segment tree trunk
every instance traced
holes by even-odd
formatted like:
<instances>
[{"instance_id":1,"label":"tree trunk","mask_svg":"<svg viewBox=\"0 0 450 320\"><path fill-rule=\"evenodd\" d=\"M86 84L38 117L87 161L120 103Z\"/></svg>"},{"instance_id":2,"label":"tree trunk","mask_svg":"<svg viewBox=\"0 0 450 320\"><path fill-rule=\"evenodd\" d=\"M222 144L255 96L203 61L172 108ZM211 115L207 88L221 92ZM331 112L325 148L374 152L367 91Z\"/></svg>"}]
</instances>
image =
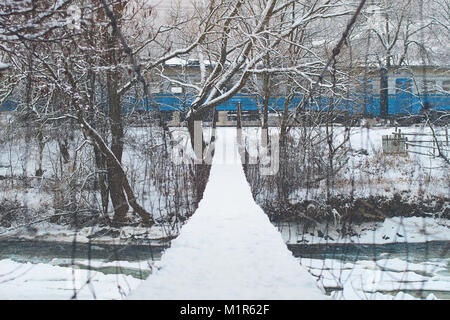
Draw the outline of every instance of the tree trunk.
<instances>
[{"instance_id":1,"label":"tree trunk","mask_svg":"<svg viewBox=\"0 0 450 320\"><path fill-rule=\"evenodd\" d=\"M114 173L118 175L117 181L123 188L121 192L125 191L128 201L127 208L129 203L135 211L142 219L143 223L150 227L154 222L151 215L142 207L138 204L135 196L131 187L129 183L125 172L122 167L120 161L116 157L113 152L106 144L100 135L87 123L83 117L82 109L78 108L78 120L87 135L91 137L95 142L101 151L105 155L109 167L114 167Z\"/></svg>"},{"instance_id":2,"label":"tree trunk","mask_svg":"<svg viewBox=\"0 0 450 320\"><path fill-rule=\"evenodd\" d=\"M288 108L292 98L292 95L286 97L284 107L283 114L280 126L280 137L279 144L280 148L279 157L278 187L278 197L280 203L287 203L288 199L287 178L288 165L287 161L288 157L287 153L288 151L287 145L288 127L288 123L289 110Z\"/></svg>"},{"instance_id":3,"label":"tree trunk","mask_svg":"<svg viewBox=\"0 0 450 320\"><path fill-rule=\"evenodd\" d=\"M39 177L41 177L42 176L44 172L42 167L43 159L43 154L45 146L45 143L43 135L43 129L44 128L40 127L38 129L37 138L36 136L38 143L38 152L37 163L37 167L35 171L35 175Z\"/></svg>"},{"instance_id":4,"label":"tree trunk","mask_svg":"<svg viewBox=\"0 0 450 320\"><path fill-rule=\"evenodd\" d=\"M114 75L108 74L107 79L110 123L111 137L111 147L109 147L120 164L122 160L124 131L120 105L120 98L117 93L117 82L114 78ZM108 158L107 163L108 181L110 196L114 209L113 221L117 223L122 223L126 220L126 216L129 209L128 203L122 185L122 176L114 162Z\"/></svg>"},{"instance_id":5,"label":"tree trunk","mask_svg":"<svg viewBox=\"0 0 450 320\"><path fill-rule=\"evenodd\" d=\"M100 190L101 201L102 205L102 211L105 216L108 212L109 200L109 192L107 182L108 181L106 160L104 156L99 149L97 145L94 145L94 149L95 161L96 167L99 172L97 176L98 178L98 186Z\"/></svg>"},{"instance_id":6,"label":"tree trunk","mask_svg":"<svg viewBox=\"0 0 450 320\"><path fill-rule=\"evenodd\" d=\"M270 90L270 75L268 74L264 74L263 83L263 96L262 111L263 113L261 129L261 136L262 146L264 147L268 146L266 144L268 141L268 110L269 106Z\"/></svg>"}]
</instances>

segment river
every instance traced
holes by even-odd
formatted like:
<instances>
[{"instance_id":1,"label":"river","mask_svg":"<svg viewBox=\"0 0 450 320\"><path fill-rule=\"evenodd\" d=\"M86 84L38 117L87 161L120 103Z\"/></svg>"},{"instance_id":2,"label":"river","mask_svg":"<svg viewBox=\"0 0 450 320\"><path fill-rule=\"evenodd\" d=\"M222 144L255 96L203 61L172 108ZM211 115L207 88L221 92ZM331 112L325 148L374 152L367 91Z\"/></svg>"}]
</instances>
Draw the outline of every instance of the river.
<instances>
[{"instance_id":1,"label":"river","mask_svg":"<svg viewBox=\"0 0 450 320\"><path fill-rule=\"evenodd\" d=\"M289 244L288 247L295 257L301 258L301 264L309 268L313 275L319 270L323 278L320 262L325 262L322 268L331 273L351 270L355 276L361 275L356 270L376 269L376 264L369 266L371 262L397 262L380 268L385 274L391 273L414 272L414 276L421 278L417 281L435 281L431 289L419 290L412 288L401 290L417 297L425 297L430 293L441 299L450 299L450 258L449 241L435 241L424 243L395 243L374 245L368 244L331 244L323 245ZM120 245L92 244L34 241L0 241L0 261L7 259L22 263L41 263L64 267L70 267L74 265L80 269L90 269L107 274L121 274L130 275L138 279L145 279L151 273L151 268L144 268L136 267L136 262L160 260L163 252L169 245L152 246L148 245ZM328 292L343 290L335 285L330 285L329 281L323 283ZM382 288L376 291L395 295L399 290ZM410 269L399 269L399 262L409 263L414 268ZM130 262L121 266L111 264L116 261ZM335 262L333 267L324 267L330 261ZM432 269L426 269L430 266L436 266ZM423 271L417 266L424 266ZM398 281L405 283L405 279Z\"/></svg>"}]
</instances>

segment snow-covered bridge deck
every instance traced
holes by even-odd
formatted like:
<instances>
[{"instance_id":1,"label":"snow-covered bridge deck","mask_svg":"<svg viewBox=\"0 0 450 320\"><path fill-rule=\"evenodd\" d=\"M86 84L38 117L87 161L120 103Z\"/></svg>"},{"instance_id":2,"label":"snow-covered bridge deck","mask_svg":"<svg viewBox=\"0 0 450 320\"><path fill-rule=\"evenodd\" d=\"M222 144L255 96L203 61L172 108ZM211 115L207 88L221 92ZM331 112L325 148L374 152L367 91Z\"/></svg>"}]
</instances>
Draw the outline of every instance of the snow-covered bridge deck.
<instances>
[{"instance_id":1,"label":"snow-covered bridge deck","mask_svg":"<svg viewBox=\"0 0 450 320\"><path fill-rule=\"evenodd\" d=\"M325 298L312 276L302 267L287 248L279 233L262 210L254 201L237 153L236 128L219 128L217 134L216 149L209 181L198 209L182 229L179 236L172 242L172 246L163 255L160 264L161 268L148 277L128 298L132 299L321 299Z\"/></svg>"}]
</instances>

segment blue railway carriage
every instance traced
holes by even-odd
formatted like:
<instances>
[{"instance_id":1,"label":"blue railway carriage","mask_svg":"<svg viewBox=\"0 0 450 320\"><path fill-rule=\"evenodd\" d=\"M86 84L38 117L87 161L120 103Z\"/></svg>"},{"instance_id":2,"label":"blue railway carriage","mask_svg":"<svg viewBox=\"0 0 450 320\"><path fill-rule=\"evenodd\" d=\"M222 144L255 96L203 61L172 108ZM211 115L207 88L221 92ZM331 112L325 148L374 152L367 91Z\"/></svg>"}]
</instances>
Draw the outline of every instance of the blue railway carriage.
<instances>
[{"instance_id":1,"label":"blue railway carriage","mask_svg":"<svg viewBox=\"0 0 450 320\"><path fill-rule=\"evenodd\" d=\"M401 68L390 68L388 72L388 102L387 115L392 118L399 118L411 115L419 115L425 111L446 113L450 114L450 68L446 67L418 66L409 66ZM347 99L342 99L332 104L334 109L352 115L371 117L377 117L381 115L380 108L380 71L373 69L367 73L365 80L360 79L361 85L357 86ZM184 112L188 110L192 100L192 96L178 85L172 85L168 83L162 84L155 83L160 89L153 93L151 101L137 103L132 97L125 105L139 110L152 109L157 105L161 111L169 112L178 110ZM216 110L224 110L232 113L236 111L237 104L240 103L243 111L249 113L256 113L262 104L262 98L256 94L240 92L227 101L217 106ZM307 107L311 110L326 110L331 105L328 97L316 97L312 103L307 102ZM275 95L269 99L269 107L272 112L284 109L285 96ZM293 98L289 105L290 110L301 105L303 96L299 95ZM190 73L195 75L195 67Z\"/></svg>"},{"instance_id":2,"label":"blue railway carriage","mask_svg":"<svg viewBox=\"0 0 450 320\"><path fill-rule=\"evenodd\" d=\"M387 113L390 118L405 118L411 115L419 115L424 112L439 113L441 119L446 118L450 122L450 67L416 66L410 66L399 68L390 68L388 72L388 104ZM332 102L326 97L316 97L305 105L313 111L326 110L331 104L334 110L341 111L343 115L353 116L376 117L380 116L380 72L376 69L370 69L364 79L360 79L361 85L357 85L348 98ZM153 90L151 97L147 102L129 95L123 99L124 113L132 113L131 111L143 112L158 109L164 113L166 119L170 119L172 111L181 111L183 116L189 109L193 97L181 87L166 81L156 80L149 85ZM244 113L256 114L262 104L262 98L248 90L235 95L225 102L217 106L217 110L235 112L239 102ZM269 100L269 111L274 112L284 109L285 97L281 95L274 95ZM183 74L194 81L199 79L199 68L196 63L183 66ZM296 95L290 103L288 108L292 109L302 104L303 95ZM13 101L4 101L1 105L1 110L14 110L18 104ZM170 69L173 74L181 74L180 70L176 65L172 65ZM107 112L107 105L104 110Z\"/></svg>"},{"instance_id":3,"label":"blue railway carriage","mask_svg":"<svg viewBox=\"0 0 450 320\"><path fill-rule=\"evenodd\" d=\"M409 115L418 115L424 111L437 112L450 112L450 68L445 67L421 66L410 66L406 68L391 68L388 73L388 115L392 117L403 117ZM368 96L368 103L367 114L376 116L380 116L380 83L379 78L373 77L370 81L372 88Z\"/></svg>"}]
</instances>

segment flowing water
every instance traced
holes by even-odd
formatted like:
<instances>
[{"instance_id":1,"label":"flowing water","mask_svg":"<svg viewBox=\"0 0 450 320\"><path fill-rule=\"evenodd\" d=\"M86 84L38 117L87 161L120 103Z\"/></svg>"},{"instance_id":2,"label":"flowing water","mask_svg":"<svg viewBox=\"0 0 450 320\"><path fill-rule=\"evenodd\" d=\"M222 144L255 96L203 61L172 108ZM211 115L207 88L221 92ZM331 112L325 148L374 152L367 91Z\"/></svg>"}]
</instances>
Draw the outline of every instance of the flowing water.
<instances>
[{"instance_id":1,"label":"flowing water","mask_svg":"<svg viewBox=\"0 0 450 320\"><path fill-rule=\"evenodd\" d=\"M168 245L122 245L100 244L91 244L58 242L32 241L0 241L0 260L5 259L10 259L17 262L45 263L65 267L69 267L74 265L78 268L95 270L107 274L115 274L120 273L130 275L139 279L145 279L151 272L146 268L123 266L119 263L106 266L100 264L117 261L125 262L157 261L161 259L161 255Z\"/></svg>"},{"instance_id":2,"label":"flowing water","mask_svg":"<svg viewBox=\"0 0 450 320\"><path fill-rule=\"evenodd\" d=\"M413 263L419 263L427 261L439 259L450 259L450 243L446 241L434 241L423 243L393 243L373 245L374 244L338 244L316 245L294 244L289 244L288 248L292 251L294 256L299 257L317 259L336 259L350 262L354 262L358 260L373 260L397 258Z\"/></svg>"}]
</instances>

